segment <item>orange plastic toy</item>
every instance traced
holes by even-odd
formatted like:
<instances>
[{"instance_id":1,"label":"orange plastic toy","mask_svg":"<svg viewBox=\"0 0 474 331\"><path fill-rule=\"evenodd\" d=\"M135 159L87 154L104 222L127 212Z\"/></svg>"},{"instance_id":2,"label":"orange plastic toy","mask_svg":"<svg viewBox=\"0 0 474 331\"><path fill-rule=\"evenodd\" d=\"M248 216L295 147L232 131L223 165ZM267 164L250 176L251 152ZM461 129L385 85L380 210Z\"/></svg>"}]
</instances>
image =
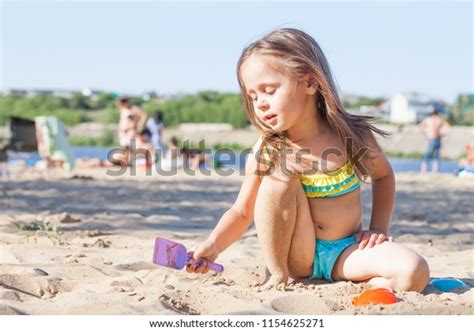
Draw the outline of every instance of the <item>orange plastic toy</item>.
<instances>
[{"instance_id":1,"label":"orange plastic toy","mask_svg":"<svg viewBox=\"0 0 474 331\"><path fill-rule=\"evenodd\" d=\"M390 290L383 288L378 288L374 289L370 289L363 292L358 296L353 298L352 303L355 306L362 306L370 304L393 304L398 301L397 297Z\"/></svg>"}]
</instances>

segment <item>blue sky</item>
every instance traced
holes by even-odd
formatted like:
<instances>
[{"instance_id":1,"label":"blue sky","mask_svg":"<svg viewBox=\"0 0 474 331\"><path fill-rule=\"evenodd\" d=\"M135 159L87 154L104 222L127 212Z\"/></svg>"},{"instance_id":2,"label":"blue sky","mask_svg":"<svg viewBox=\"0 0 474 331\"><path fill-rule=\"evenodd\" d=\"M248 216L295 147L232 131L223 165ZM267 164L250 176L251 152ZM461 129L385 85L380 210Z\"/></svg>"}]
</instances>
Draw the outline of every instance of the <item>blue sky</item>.
<instances>
[{"instance_id":1,"label":"blue sky","mask_svg":"<svg viewBox=\"0 0 474 331\"><path fill-rule=\"evenodd\" d=\"M329 61L339 87L343 92L372 96L389 96L398 91L417 91L452 102L458 93L473 92L473 4L469 2L407 2L395 3L355 2L232 2L191 2L73 1L1 1L1 51L0 88L45 88L78 89L88 87L124 93L139 93L155 89L159 94L178 93L193 93L200 90L239 91L234 68L243 46L277 27L297 27L309 33L319 42Z\"/></svg>"}]
</instances>

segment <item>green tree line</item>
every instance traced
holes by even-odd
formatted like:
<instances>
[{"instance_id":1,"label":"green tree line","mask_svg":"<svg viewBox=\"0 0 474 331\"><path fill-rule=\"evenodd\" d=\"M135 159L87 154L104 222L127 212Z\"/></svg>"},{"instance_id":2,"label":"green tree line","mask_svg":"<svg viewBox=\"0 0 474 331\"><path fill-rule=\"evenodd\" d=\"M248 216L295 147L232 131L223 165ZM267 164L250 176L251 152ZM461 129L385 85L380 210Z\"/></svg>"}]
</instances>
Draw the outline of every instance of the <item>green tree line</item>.
<instances>
[{"instance_id":1,"label":"green tree line","mask_svg":"<svg viewBox=\"0 0 474 331\"><path fill-rule=\"evenodd\" d=\"M7 116L17 116L32 119L36 116L45 115L52 115L57 116L68 126L76 125L81 122L94 121L105 123L117 123L119 119L119 112L116 106L116 97L110 94L102 93L93 98L87 97L79 93L75 93L69 98L47 94L28 97L24 96L8 95L0 97L0 125L4 125ZM241 128L249 125L238 94L213 92L200 92L193 95L187 95L174 99L170 99L165 102L161 102L155 97L145 102L142 98L136 97L129 98L132 104L140 106L152 117L156 111L163 111L166 126L172 127L185 122L198 122L229 123L235 128Z\"/></svg>"},{"instance_id":2,"label":"green tree line","mask_svg":"<svg viewBox=\"0 0 474 331\"><path fill-rule=\"evenodd\" d=\"M463 94L458 96L456 101L450 110L450 118L452 123L463 125L467 125L471 126L474 125L474 94Z\"/></svg>"},{"instance_id":3,"label":"green tree line","mask_svg":"<svg viewBox=\"0 0 474 331\"><path fill-rule=\"evenodd\" d=\"M58 96L51 93L46 93L34 96L5 95L0 97L0 125L4 125L7 116L17 116L30 119L40 115L57 116L68 126L72 126L82 122L95 121L106 123L117 123L119 119L119 112L116 106L117 95L104 92L92 97L85 96L80 93L75 93L68 97ZM130 102L143 108L148 115L153 116L156 111L163 111L165 126L173 127L181 123L196 122L229 123L235 128L243 128L249 124L242 106L239 94L205 91L194 94L189 94L163 102L154 95L147 101L140 97L130 97ZM450 119L453 124L473 125L474 115L474 94L467 94L459 96L455 104L451 106ZM356 108L362 105L376 105L382 102L382 98L372 98L360 97L354 105L345 101L344 105L349 108Z\"/></svg>"}]
</instances>

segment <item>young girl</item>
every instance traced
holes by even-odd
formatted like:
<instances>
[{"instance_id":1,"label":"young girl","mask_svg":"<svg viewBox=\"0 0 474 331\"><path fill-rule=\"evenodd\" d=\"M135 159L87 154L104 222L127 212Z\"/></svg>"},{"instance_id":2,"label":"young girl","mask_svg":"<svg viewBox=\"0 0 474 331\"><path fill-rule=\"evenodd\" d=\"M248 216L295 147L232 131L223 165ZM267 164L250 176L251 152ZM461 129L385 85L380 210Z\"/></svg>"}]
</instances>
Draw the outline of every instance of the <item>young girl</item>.
<instances>
[{"instance_id":1,"label":"young girl","mask_svg":"<svg viewBox=\"0 0 474 331\"><path fill-rule=\"evenodd\" d=\"M394 205L395 188L394 175L390 165L374 138L374 134L386 134L368 123L370 118L352 115L346 112L340 100L326 59L316 41L306 33L295 29L278 29L245 48L238 62L237 72L246 111L250 120L261 133L261 138L254 147L254 153L249 155L246 167L246 175L236 202L223 216L206 241L193 250L193 262L186 267L188 272L207 273L207 262L200 265L194 262L199 258L214 261L220 253L241 237L254 219L267 267L267 279L263 288L284 288L289 278L322 278L328 281L365 281L374 286L390 288L400 291L423 291L429 278L429 269L426 260L411 249L393 242L388 233L389 225ZM371 179L373 204L369 230L363 230L360 182L367 178Z\"/></svg>"}]
</instances>

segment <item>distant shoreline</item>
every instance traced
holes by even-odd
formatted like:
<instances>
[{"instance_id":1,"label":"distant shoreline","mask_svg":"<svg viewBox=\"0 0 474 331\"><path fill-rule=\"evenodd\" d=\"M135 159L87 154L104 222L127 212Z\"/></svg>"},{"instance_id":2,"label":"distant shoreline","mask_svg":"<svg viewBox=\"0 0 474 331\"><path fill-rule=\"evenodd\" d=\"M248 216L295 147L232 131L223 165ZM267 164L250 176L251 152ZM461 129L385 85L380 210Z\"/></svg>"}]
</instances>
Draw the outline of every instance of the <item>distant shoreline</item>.
<instances>
[{"instance_id":1,"label":"distant shoreline","mask_svg":"<svg viewBox=\"0 0 474 331\"><path fill-rule=\"evenodd\" d=\"M230 129L222 125L223 129L220 129L221 124L217 123L186 123L185 125L175 128L165 128L164 133L164 139L166 143L172 136L176 136L179 140L189 140L191 144L195 144L204 139L206 147L212 148L217 145L224 145L233 149L245 149L253 146L260 136L254 128L236 129ZM426 148L426 139L415 125L378 124L378 127L390 133L390 137L385 139L380 137L377 138L379 143L387 155L400 158L421 158ZM463 126L453 126L450 134L443 138L441 153L443 159L450 160L456 160L463 156L465 152L464 148L466 144L472 143L474 139L473 127ZM107 130L112 131L116 136L116 125L112 124L88 123L83 123L70 129L69 133L73 141L75 136L84 137L99 138Z\"/></svg>"},{"instance_id":2,"label":"distant shoreline","mask_svg":"<svg viewBox=\"0 0 474 331\"><path fill-rule=\"evenodd\" d=\"M176 128L164 128L164 139L167 143L173 135L182 141L188 140L191 145L196 145L204 139L206 147L211 148L218 146L229 148L233 150L242 150L253 146L259 137L258 132L252 128L238 129L231 129L226 123L187 123ZM415 125L378 124L378 127L390 133L390 137L386 138L376 137L387 156L402 158L411 158L418 159L422 158L426 145L426 139ZM69 138L71 145L84 146L113 147L118 125L89 122L79 124L68 129ZM464 148L466 144L473 143L474 138L473 127L465 126L453 126L450 134L443 138L441 153L442 158L446 160L457 160L465 154ZM4 128L0 128L0 138L4 136Z\"/></svg>"}]
</instances>

